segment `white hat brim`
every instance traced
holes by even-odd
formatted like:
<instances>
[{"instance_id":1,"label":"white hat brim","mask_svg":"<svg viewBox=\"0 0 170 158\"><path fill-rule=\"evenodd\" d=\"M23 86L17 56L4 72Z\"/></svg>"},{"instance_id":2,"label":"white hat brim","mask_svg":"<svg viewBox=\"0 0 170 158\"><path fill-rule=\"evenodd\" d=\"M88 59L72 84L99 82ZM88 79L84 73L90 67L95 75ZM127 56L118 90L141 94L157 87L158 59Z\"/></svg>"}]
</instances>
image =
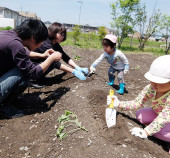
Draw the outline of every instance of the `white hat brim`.
<instances>
[{"instance_id":1,"label":"white hat brim","mask_svg":"<svg viewBox=\"0 0 170 158\"><path fill-rule=\"evenodd\" d=\"M163 78L156 76L153 75L149 72L148 71L145 75L144 74L145 78L152 82L156 83L160 83L161 84L166 83L170 81L170 79Z\"/></svg>"}]
</instances>

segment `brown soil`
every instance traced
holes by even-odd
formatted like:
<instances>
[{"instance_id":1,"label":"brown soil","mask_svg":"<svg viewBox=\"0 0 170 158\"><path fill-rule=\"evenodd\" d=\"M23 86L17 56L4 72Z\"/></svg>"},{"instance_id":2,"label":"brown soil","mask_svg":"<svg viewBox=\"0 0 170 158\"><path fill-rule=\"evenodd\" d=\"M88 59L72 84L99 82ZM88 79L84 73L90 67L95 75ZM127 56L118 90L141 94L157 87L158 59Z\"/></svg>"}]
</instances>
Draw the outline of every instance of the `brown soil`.
<instances>
[{"instance_id":1,"label":"brown soil","mask_svg":"<svg viewBox=\"0 0 170 158\"><path fill-rule=\"evenodd\" d=\"M145 139L141 139L130 134L129 130L135 126L142 127L135 119L135 111L117 111L117 123L115 127L107 128L105 120L106 97L109 93L109 89L118 89L117 80L114 87L109 86L105 83L108 79L107 72L109 64L105 61L97 67L97 72L85 81L80 81L71 74L66 74L57 70L49 74L50 78L46 82L46 87L40 90L29 88L21 95L17 104L28 113L23 118L7 119L0 119L0 157L3 158L9 157L16 158L40 157L41 158L108 158L113 157L117 158L121 157L126 158L169 158L168 149L168 143L159 140L152 137ZM130 72L125 76L126 84L126 93L123 95L116 94L120 100L127 100L134 99L137 95L149 82L144 77L144 73L148 70L151 63L155 58L155 57L149 54L126 54L127 57L130 63ZM67 136L67 137L60 141L56 136L56 132L58 124L57 118L63 114L65 110L69 110L75 113L84 127L89 130L87 132L80 130ZM73 59L77 55L81 57L76 63L83 67L90 67L91 63L103 52L102 50L80 49L69 46L65 46L64 49Z\"/></svg>"}]
</instances>

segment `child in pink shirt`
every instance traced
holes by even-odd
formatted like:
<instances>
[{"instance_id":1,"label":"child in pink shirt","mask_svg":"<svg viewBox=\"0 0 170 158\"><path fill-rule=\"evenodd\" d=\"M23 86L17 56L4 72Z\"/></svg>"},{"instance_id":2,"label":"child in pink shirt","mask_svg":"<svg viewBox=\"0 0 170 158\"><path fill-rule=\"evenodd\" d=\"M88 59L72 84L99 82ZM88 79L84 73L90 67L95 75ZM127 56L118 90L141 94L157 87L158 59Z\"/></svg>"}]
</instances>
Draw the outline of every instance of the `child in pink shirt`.
<instances>
[{"instance_id":1,"label":"child in pink shirt","mask_svg":"<svg viewBox=\"0 0 170 158\"><path fill-rule=\"evenodd\" d=\"M149 80L150 84L145 87L138 96L138 97L131 101L119 101L117 97L113 95L114 101L114 107L123 108L121 109L129 110L141 108L145 102L149 100L151 103L151 108L144 108L137 111L136 116L137 120L141 123L147 126L143 129L136 127L130 130L132 135L138 136L138 137L142 138L146 138L149 136L153 136L157 138L165 141L170 142L170 55L163 55L165 56L161 56L154 60L151 66L149 71L145 74L145 78ZM107 104L111 103L111 97L107 95ZM169 152L170 154L170 150L169 148Z\"/></svg>"}]
</instances>

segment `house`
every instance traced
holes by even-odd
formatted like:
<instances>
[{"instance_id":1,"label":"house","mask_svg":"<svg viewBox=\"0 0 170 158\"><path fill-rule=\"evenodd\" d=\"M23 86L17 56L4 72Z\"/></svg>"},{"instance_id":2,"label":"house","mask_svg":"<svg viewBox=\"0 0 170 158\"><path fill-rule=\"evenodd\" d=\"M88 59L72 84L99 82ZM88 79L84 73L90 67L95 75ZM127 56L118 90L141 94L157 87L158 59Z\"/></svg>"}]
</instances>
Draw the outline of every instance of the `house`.
<instances>
[{"instance_id":1,"label":"house","mask_svg":"<svg viewBox=\"0 0 170 158\"><path fill-rule=\"evenodd\" d=\"M141 34L140 33L136 31L134 34L128 34L128 38L129 36L131 38L133 35L133 38L137 38L137 39L141 38Z\"/></svg>"},{"instance_id":2,"label":"house","mask_svg":"<svg viewBox=\"0 0 170 158\"><path fill-rule=\"evenodd\" d=\"M148 38L148 41L155 41L155 37L151 36Z\"/></svg>"},{"instance_id":3,"label":"house","mask_svg":"<svg viewBox=\"0 0 170 158\"><path fill-rule=\"evenodd\" d=\"M45 22L44 23L47 28L52 24L50 21L47 21Z\"/></svg>"},{"instance_id":4,"label":"house","mask_svg":"<svg viewBox=\"0 0 170 158\"><path fill-rule=\"evenodd\" d=\"M30 12L25 12L19 11L18 13L22 16L26 17L27 18L31 18L41 20L39 17L37 17L36 13Z\"/></svg>"},{"instance_id":5,"label":"house","mask_svg":"<svg viewBox=\"0 0 170 158\"><path fill-rule=\"evenodd\" d=\"M25 19L30 18L39 19L41 19L36 16L36 13L26 12L21 12L15 11L5 7L0 7L0 27L4 27L9 26L13 28L14 28L22 23Z\"/></svg>"},{"instance_id":6,"label":"house","mask_svg":"<svg viewBox=\"0 0 170 158\"><path fill-rule=\"evenodd\" d=\"M95 27L87 25L80 25L80 28L82 32L97 32L98 31L98 27ZM68 32L71 32L76 25L77 24L73 24L63 23L64 27L66 28Z\"/></svg>"},{"instance_id":7,"label":"house","mask_svg":"<svg viewBox=\"0 0 170 158\"><path fill-rule=\"evenodd\" d=\"M17 11L14 11L10 9L4 7L0 7L0 27L4 27L9 26L13 28L14 28L20 24L22 20L22 15L21 17Z\"/></svg>"},{"instance_id":8,"label":"house","mask_svg":"<svg viewBox=\"0 0 170 158\"><path fill-rule=\"evenodd\" d=\"M155 41L162 41L162 37L160 36L156 36L155 39Z\"/></svg>"}]
</instances>

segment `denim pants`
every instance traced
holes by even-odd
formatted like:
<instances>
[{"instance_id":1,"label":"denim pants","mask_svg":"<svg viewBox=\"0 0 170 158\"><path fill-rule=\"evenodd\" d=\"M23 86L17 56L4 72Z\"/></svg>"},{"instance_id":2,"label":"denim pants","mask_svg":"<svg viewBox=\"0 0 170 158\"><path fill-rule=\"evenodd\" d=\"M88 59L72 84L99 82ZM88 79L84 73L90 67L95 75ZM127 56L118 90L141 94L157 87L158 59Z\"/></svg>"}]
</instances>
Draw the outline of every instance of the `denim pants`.
<instances>
[{"instance_id":1,"label":"denim pants","mask_svg":"<svg viewBox=\"0 0 170 158\"><path fill-rule=\"evenodd\" d=\"M12 94L17 97L19 95L27 88L28 84L28 80L24 78L20 70L18 70L20 69L16 67L12 69L0 77L0 103L2 103L6 98L7 100L9 96L12 96Z\"/></svg>"}]
</instances>

